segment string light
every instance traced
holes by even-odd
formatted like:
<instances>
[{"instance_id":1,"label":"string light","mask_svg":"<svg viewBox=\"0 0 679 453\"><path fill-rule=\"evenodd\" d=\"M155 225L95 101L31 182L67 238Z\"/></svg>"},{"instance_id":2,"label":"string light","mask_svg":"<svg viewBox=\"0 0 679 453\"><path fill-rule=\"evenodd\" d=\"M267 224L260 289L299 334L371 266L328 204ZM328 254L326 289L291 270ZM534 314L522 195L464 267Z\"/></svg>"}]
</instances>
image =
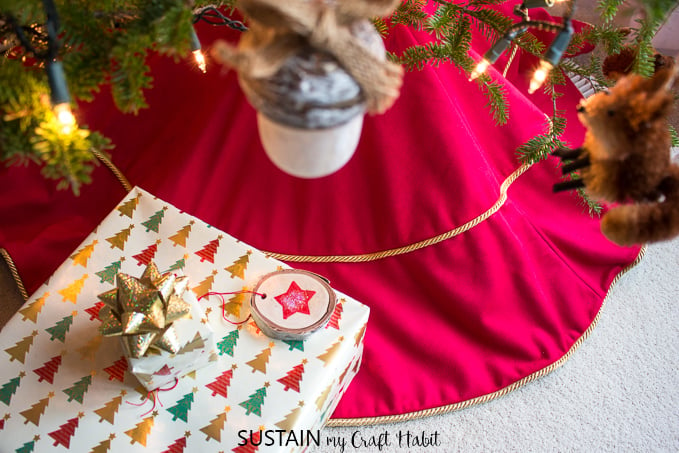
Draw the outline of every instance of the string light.
<instances>
[{"instance_id":1,"label":"string light","mask_svg":"<svg viewBox=\"0 0 679 453\"><path fill-rule=\"evenodd\" d=\"M470 75L469 80L470 81L474 80L486 71L490 65L495 63L502 54L509 46L519 33L523 32L522 28L517 30L512 30L507 33L490 48L484 55L481 61L477 65Z\"/></svg>"},{"instance_id":2,"label":"string light","mask_svg":"<svg viewBox=\"0 0 679 453\"><path fill-rule=\"evenodd\" d=\"M194 29L192 27L191 34L191 50L194 56L196 63L201 71L206 74L207 70L206 62L203 52L202 54L201 44L199 39Z\"/></svg>"},{"instance_id":3,"label":"string light","mask_svg":"<svg viewBox=\"0 0 679 453\"><path fill-rule=\"evenodd\" d=\"M533 93L545 82L551 71L559 62L569 43L574 31L571 20L575 4L575 0L526 0L514 10L523 19L509 28L503 37L499 40L487 51L471 73L469 79L471 81L477 78L487 70L489 66L495 63L501 55L518 36L526 31L530 26L543 30L549 30L558 32L557 36L543 57L540 64L534 73L529 86L529 93ZM538 7L550 7L561 1L569 1L569 7L564 19L563 25L544 21L531 21L528 16L527 9Z\"/></svg>"},{"instance_id":4,"label":"string light","mask_svg":"<svg viewBox=\"0 0 679 453\"><path fill-rule=\"evenodd\" d=\"M529 88L529 93L534 93L544 83L552 69L557 65L569 44L574 31L570 18L566 18L562 28L550 46L532 77Z\"/></svg>"},{"instance_id":5,"label":"string light","mask_svg":"<svg viewBox=\"0 0 679 453\"><path fill-rule=\"evenodd\" d=\"M71 110L70 103L70 97L67 86L62 63L57 61L46 61L46 71L51 94L50 98L54 114L61 128L62 133L66 134L70 134L76 126L76 120Z\"/></svg>"}]
</instances>

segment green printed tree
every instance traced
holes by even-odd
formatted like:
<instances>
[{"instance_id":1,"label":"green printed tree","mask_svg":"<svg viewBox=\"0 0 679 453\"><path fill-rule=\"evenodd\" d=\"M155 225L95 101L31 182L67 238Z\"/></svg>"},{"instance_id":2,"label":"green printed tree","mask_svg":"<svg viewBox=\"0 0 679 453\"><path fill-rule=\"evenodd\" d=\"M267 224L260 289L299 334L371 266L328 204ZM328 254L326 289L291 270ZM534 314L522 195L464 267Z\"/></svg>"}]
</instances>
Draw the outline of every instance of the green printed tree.
<instances>
[{"instance_id":1,"label":"green printed tree","mask_svg":"<svg viewBox=\"0 0 679 453\"><path fill-rule=\"evenodd\" d=\"M185 395L179 400L177 401L175 405L167 409L173 416L172 421L179 419L185 422L187 422L188 413L194 400L194 392L190 392Z\"/></svg>"},{"instance_id":2,"label":"green printed tree","mask_svg":"<svg viewBox=\"0 0 679 453\"><path fill-rule=\"evenodd\" d=\"M252 251L248 250L247 253L239 257L232 265L224 269L230 273L231 278L237 277L244 280L244 275L246 270L249 263L249 257L252 253Z\"/></svg>"},{"instance_id":3,"label":"green printed tree","mask_svg":"<svg viewBox=\"0 0 679 453\"><path fill-rule=\"evenodd\" d=\"M295 349L299 350L303 352L304 350L304 340L283 340L283 342L289 345L289 351L291 351Z\"/></svg>"},{"instance_id":4,"label":"green printed tree","mask_svg":"<svg viewBox=\"0 0 679 453\"><path fill-rule=\"evenodd\" d=\"M103 270L94 274L100 277L100 283L106 282L114 285L116 275L118 274L122 266L122 262L126 259L121 256L120 260L114 261L110 265L106 266Z\"/></svg>"},{"instance_id":5,"label":"green printed tree","mask_svg":"<svg viewBox=\"0 0 679 453\"><path fill-rule=\"evenodd\" d=\"M4 403L9 406L12 397L16 392L17 388L19 387L21 378L25 376L25 372L21 372L18 376L11 379L0 388L0 400Z\"/></svg>"},{"instance_id":6,"label":"green printed tree","mask_svg":"<svg viewBox=\"0 0 679 453\"><path fill-rule=\"evenodd\" d=\"M188 259L188 255L185 254L182 258L178 260L168 268L165 272L171 272L181 270L185 268L186 264L186 260Z\"/></svg>"},{"instance_id":7,"label":"green printed tree","mask_svg":"<svg viewBox=\"0 0 679 453\"><path fill-rule=\"evenodd\" d=\"M23 446L15 450L15 453L34 453L35 443L39 440L39 436L36 435L37 439L35 438L31 441L24 443Z\"/></svg>"},{"instance_id":8,"label":"green printed tree","mask_svg":"<svg viewBox=\"0 0 679 453\"><path fill-rule=\"evenodd\" d=\"M217 343L220 355L228 354L229 356L233 357L234 353L234 349L236 345L239 338L239 333L240 329L236 329L231 331L228 335L224 336L222 340Z\"/></svg>"},{"instance_id":9,"label":"green printed tree","mask_svg":"<svg viewBox=\"0 0 679 453\"><path fill-rule=\"evenodd\" d=\"M147 220L141 224L146 227L145 232L153 231L157 233L160 225L164 217L164 213L169 208L163 207L162 209L156 212Z\"/></svg>"},{"instance_id":10,"label":"green printed tree","mask_svg":"<svg viewBox=\"0 0 679 453\"><path fill-rule=\"evenodd\" d=\"M62 391L66 394L70 397L66 400L69 402L75 400L82 404L84 396L92 382L92 374L83 377L72 386Z\"/></svg>"},{"instance_id":11,"label":"green printed tree","mask_svg":"<svg viewBox=\"0 0 679 453\"><path fill-rule=\"evenodd\" d=\"M71 326L72 325L74 316L77 312L74 312L70 315L65 317L59 321L53 326L44 330L51 334L50 340L54 341L55 339L61 341L62 343L65 342L65 337Z\"/></svg>"},{"instance_id":12,"label":"green printed tree","mask_svg":"<svg viewBox=\"0 0 679 453\"><path fill-rule=\"evenodd\" d=\"M246 410L246 415L254 414L261 417L261 412L263 403L267 393L266 389L269 387L269 383L265 382L263 387L257 389L254 393L250 395L248 399L238 404Z\"/></svg>"}]
</instances>

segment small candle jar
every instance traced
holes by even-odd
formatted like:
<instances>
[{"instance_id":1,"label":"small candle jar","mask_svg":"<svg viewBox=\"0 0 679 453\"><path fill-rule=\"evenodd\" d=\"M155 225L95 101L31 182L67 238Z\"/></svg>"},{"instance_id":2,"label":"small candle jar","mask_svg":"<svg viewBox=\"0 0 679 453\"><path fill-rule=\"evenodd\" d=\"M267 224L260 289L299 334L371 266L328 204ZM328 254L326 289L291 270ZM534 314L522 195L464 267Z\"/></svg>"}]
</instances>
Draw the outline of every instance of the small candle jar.
<instances>
[{"instance_id":1,"label":"small candle jar","mask_svg":"<svg viewBox=\"0 0 679 453\"><path fill-rule=\"evenodd\" d=\"M336 294L325 279L316 274L304 270L287 269L268 274L261 278L254 289L250 302L251 314L259 329L266 335L272 338L287 340L301 340L326 325L336 306Z\"/></svg>"},{"instance_id":2,"label":"small candle jar","mask_svg":"<svg viewBox=\"0 0 679 453\"><path fill-rule=\"evenodd\" d=\"M361 88L354 78L342 67L332 55L309 46L305 46L285 60L273 76L263 79L239 77L240 84L247 98L258 112L257 118L260 138L267 154L274 164L287 173L302 178L314 178L328 175L340 169L352 158L359 141L366 107ZM360 19L350 26L351 32L366 49L382 60L386 59L384 45L381 38L369 21Z\"/></svg>"}]
</instances>

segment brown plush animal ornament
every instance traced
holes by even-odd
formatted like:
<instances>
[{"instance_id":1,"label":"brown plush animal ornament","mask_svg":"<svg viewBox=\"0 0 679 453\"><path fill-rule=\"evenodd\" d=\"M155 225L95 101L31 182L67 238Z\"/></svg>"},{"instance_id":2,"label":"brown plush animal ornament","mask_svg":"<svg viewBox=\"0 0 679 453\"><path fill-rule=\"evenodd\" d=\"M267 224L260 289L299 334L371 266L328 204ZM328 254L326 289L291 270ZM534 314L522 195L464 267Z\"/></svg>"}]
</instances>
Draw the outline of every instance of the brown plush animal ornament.
<instances>
[{"instance_id":1,"label":"brown plush animal ornament","mask_svg":"<svg viewBox=\"0 0 679 453\"><path fill-rule=\"evenodd\" d=\"M601 231L612 241L621 245L667 240L679 234L679 165L673 164L670 156L671 138L666 120L674 102L671 89L678 72L676 67L661 70L649 79L636 75L623 76L608 92L600 92L581 102L578 108L579 118L587 130L583 146L574 150L557 150L554 154L565 160L574 160L561 168L564 175L579 170L581 177L554 185L554 192L582 188L593 198L618 204L602 216Z\"/></svg>"}]
</instances>

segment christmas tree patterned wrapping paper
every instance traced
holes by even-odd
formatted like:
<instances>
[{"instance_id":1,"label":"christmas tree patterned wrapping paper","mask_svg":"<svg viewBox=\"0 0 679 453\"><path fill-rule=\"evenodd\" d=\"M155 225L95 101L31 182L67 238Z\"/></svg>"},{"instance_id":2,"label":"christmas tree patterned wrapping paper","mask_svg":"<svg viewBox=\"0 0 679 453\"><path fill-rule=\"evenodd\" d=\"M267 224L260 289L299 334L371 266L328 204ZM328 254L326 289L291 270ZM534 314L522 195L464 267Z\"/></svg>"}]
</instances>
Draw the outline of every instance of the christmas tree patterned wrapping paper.
<instances>
[{"instance_id":1,"label":"christmas tree patterned wrapping paper","mask_svg":"<svg viewBox=\"0 0 679 453\"><path fill-rule=\"evenodd\" d=\"M338 292L337 305L327 325L304 340L275 340L265 336L251 319L237 326L224 320L219 297L202 298L199 303L206 316L199 320L214 331L217 349L213 362L179 379L176 386L150 394L130 372L118 338L99 335L99 311L103 305L96 296L114 288L118 271L138 277L153 259L161 272L181 272L189 278L189 288L199 298L209 292L236 292L253 288L261 277L286 266L136 187L35 293L0 332L0 445L3 452L61 451L95 453L126 451L172 452L203 452L300 451L326 422L360 366L369 308ZM224 314L233 321L246 319L249 313L247 293L225 295ZM157 371L159 377L173 371L168 367Z\"/></svg>"}]
</instances>

